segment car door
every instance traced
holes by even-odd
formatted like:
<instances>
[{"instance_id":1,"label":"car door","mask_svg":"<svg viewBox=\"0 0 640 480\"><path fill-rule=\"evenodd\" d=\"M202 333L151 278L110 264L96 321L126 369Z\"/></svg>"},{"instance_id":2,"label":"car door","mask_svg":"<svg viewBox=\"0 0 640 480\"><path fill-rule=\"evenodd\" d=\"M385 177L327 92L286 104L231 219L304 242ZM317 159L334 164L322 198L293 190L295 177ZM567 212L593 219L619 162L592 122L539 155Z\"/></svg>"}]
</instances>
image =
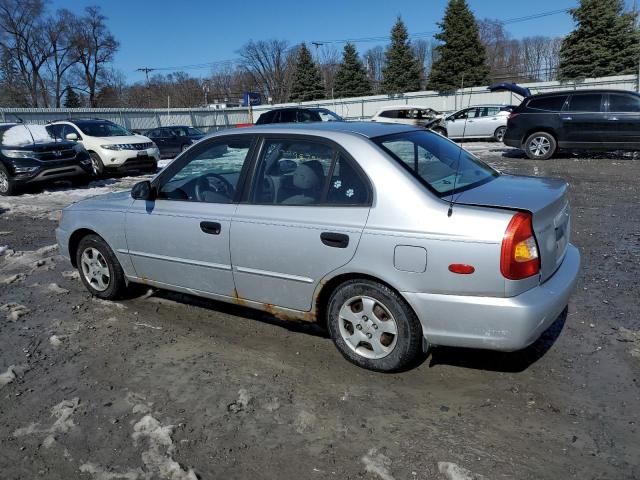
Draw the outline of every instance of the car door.
<instances>
[{"instance_id":1,"label":"car door","mask_svg":"<svg viewBox=\"0 0 640 480\"><path fill-rule=\"evenodd\" d=\"M168 156L172 154L170 146L168 142L168 134L167 129L163 128L158 128L153 131L154 137L151 139L155 142L163 156Z\"/></svg>"},{"instance_id":2,"label":"car door","mask_svg":"<svg viewBox=\"0 0 640 480\"><path fill-rule=\"evenodd\" d=\"M241 189L252 151L254 137L250 135L230 135L223 137L216 137L196 145L177 161L170 164L152 184L157 198L152 201L135 200L126 216L126 234L129 253L138 278L194 291L227 296L233 296L234 288L229 247L231 219L236 208L237 195Z\"/></svg>"},{"instance_id":3,"label":"car door","mask_svg":"<svg viewBox=\"0 0 640 480\"><path fill-rule=\"evenodd\" d=\"M368 216L372 194L368 181L356 163L338 146L323 139L291 135L283 137L265 137L257 163L251 189L245 202L240 203L232 221L231 232L231 256L237 293L241 299L302 311L309 311L312 306L313 293L324 276L349 262L354 255Z\"/></svg>"},{"instance_id":4,"label":"car door","mask_svg":"<svg viewBox=\"0 0 640 480\"><path fill-rule=\"evenodd\" d=\"M504 120L499 117L500 108L496 106L488 106L486 107L482 107L478 109L479 115L473 122L472 136L484 138L488 138L493 136L497 128L504 125Z\"/></svg>"},{"instance_id":5,"label":"car door","mask_svg":"<svg viewBox=\"0 0 640 480\"><path fill-rule=\"evenodd\" d=\"M565 109L561 112L560 117L566 142L573 144L580 144L583 146L587 146L592 143L599 143L606 136L607 124L606 116L604 110L604 101L602 93L574 93L570 97Z\"/></svg>"},{"instance_id":6,"label":"car door","mask_svg":"<svg viewBox=\"0 0 640 480\"><path fill-rule=\"evenodd\" d=\"M608 142L627 144L633 143L640 144L640 96L628 93L610 93L608 96L608 106L606 115L607 129L603 141Z\"/></svg>"},{"instance_id":7,"label":"car door","mask_svg":"<svg viewBox=\"0 0 640 480\"><path fill-rule=\"evenodd\" d=\"M469 125L469 121L475 118L477 109L475 107L471 108L468 108L455 113L447 118L447 135L451 138L462 138L466 136Z\"/></svg>"}]
</instances>

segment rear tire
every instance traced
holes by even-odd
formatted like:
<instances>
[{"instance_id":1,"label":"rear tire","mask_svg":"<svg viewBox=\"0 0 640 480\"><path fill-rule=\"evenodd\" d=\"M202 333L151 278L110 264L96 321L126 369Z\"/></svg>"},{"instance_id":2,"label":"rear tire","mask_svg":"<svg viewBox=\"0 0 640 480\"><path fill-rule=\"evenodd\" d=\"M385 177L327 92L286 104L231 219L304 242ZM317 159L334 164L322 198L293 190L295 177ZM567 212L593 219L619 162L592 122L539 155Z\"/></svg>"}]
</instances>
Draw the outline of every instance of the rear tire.
<instances>
[{"instance_id":1,"label":"rear tire","mask_svg":"<svg viewBox=\"0 0 640 480\"><path fill-rule=\"evenodd\" d=\"M502 143L503 142L505 133L506 133L507 127L503 126L499 127L498 127L494 133L494 137L495 141Z\"/></svg>"},{"instance_id":2,"label":"rear tire","mask_svg":"<svg viewBox=\"0 0 640 480\"><path fill-rule=\"evenodd\" d=\"M80 240L76 253L76 264L79 271L81 281L92 295L102 299L111 300L117 299L126 288L125 276L121 266L112 250L102 238L94 234L90 234Z\"/></svg>"},{"instance_id":3,"label":"rear tire","mask_svg":"<svg viewBox=\"0 0 640 480\"><path fill-rule=\"evenodd\" d=\"M405 300L387 286L374 281L364 280L349 280L338 287L332 294L329 300L327 310L327 324L330 335L341 354L349 361L360 367L375 371L388 372L400 370L412 364L421 353L423 333L419 320Z\"/></svg>"},{"instance_id":4,"label":"rear tire","mask_svg":"<svg viewBox=\"0 0 640 480\"><path fill-rule=\"evenodd\" d=\"M11 196L16 194L18 190L17 184L4 165L0 163L0 195L5 196Z\"/></svg>"},{"instance_id":5,"label":"rear tire","mask_svg":"<svg viewBox=\"0 0 640 480\"><path fill-rule=\"evenodd\" d=\"M528 158L535 160L546 160L552 157L555 153L557 149L557 143L555 138L550 134L546 132L536 132L529 136L525 141L523 147Z\"/></svg>"}]
</instances>

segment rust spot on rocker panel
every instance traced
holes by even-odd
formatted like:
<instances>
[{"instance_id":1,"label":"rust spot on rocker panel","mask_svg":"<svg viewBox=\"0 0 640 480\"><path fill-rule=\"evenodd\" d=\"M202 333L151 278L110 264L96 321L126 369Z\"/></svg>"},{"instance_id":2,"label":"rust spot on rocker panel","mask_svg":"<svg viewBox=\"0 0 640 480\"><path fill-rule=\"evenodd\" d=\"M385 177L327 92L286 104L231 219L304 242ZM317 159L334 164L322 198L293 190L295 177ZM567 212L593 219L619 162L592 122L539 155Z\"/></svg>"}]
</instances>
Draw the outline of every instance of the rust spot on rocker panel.
<instances>
[{"instance_id":1,"label":"rust spot on rocker panel","mask_svg":"<svg viewBox=\"0 0 640 480\"><path fill-rule=\"evenodd\" d=\"M249 301L240 296L236 288L234 288L233 295L233 303L237 305L253 308L265 311L274 317L283 321L314 322L316 321L316 315L314 311L304 312L293 312L287 309L282 308L269 303L265 303Z\"/></svg>"}]
</instances>

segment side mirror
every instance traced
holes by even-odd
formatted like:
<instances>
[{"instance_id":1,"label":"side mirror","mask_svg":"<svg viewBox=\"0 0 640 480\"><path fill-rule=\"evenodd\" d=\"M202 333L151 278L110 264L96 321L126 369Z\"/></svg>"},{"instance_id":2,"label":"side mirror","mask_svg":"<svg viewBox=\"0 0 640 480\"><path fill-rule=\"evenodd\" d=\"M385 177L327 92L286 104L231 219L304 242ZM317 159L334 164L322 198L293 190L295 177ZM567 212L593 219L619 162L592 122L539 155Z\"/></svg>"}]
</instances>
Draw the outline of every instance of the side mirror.
<instances>
[{"instance_id":1,"label":"side mirror","mask_svg":"<svg viewBox=\"0 0 640 480\"><path fill-rule=\"evenodd\" d=\"M64 137L68 140L73 141L77 141L78 139L78 135L75 133L69 133Z\"/></svg>"},{"instance_id":2,"label":"side mirror","mask_svg":"<svg viewBox=\"0 0 640 480\"><path fill-rule=\"evenodd\" d=\"M150 181L141 181L134 185L131 191L131 195L133 199L138 200L153 200L155 196L154 193L153 188Z\"/></svg>"}]
</instances>

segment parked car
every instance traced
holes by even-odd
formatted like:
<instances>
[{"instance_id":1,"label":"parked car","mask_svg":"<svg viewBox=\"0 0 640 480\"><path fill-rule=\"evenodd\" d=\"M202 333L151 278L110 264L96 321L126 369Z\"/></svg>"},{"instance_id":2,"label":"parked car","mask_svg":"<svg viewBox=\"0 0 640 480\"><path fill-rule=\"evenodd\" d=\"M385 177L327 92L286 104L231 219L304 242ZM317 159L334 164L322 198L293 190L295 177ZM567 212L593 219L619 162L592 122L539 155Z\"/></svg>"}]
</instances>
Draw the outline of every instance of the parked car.
<instances>
[{"instance_id":1,"label":"parked car","mask_svg":"<svg viewBox=\"0 0 640 480\"><path fill-rule=\"evenodd\" d=\"M8 196L17 193L22 186L60 180L69 180L75 183L83 183L89 180L92 174L91 161L89 155L81 145L70 141L58 141L49 135L45 127L38 125L16 124L0 124L1 145L0 150L0 195Z\"/></svg>"},{"instance_id":2,"label":"parked car","mask_svg":"<svg viewBox=\"0 0 640 480\"><path fill-rule=\"evenodd\" d=\"M362 367L383 371L406 368L427 344L511 351L525 347L537 339L565 308L579 271L580 255L571 242L567 183L561 180L500 174L446 138L422 128L366 122L335 122L329 123L279 125L222 132L206 138L178 157L152 181L138 182L130 192L112 193L79 202L65 209L56 234L61 253L72 261L89 293L104 299L116 299L128 282L137 282L264 310L282 319L325 322L338 349L347 359Z\"/></svg>"},{"instance_id":3,"label":"parked car","mask_svg":"<svg viewBox=\"0 0 640 480\"><path fill-rule=\"evenodd\" d=\"M507 128L507 122L509 114L515 107L511 105L483 105L479 106L473 106L459 110L449 115L445 118L446 126L446 133L449 138L456 139L485 139L492 138L500 142L502 141Z\"/></svg>"},{"instance_id":4,"label":"parked car","mask_svg":"<svg viewBox=\"0 0 640 480\"><path fill-rule=\"evenodd\" d=\"M272 110L261 114L255 123L257 125L279 123L292 123L344 121L339 115L325 108L286 107Z\"/></svg>"},{"instance_id":5,"label":"parked car","mask_svg":"<svg viewBox=\"0 0 640 480\"><path fill-rule=\"evenodd\" d=\"M94 172L98 175L102 175L109 171L122 171L141 170L155 172L160 158L160 153L155 143L145 136L133 134L123 127L108 120L96 119L74 119L53 122L47 126L49 130L56 138L80 142L90 154Z\"/></svg>"},{"instance_id":6,"label":"parked car","mask_svg":"<svg viewBox=\"0 0 640 480\"><path fill-rule=\"evenodd\" d=\"M439 133L446 136L446 130L445 125L440 122L443 116L442 113L430 108L417 106L402 105L398 106L390 106L380 109L370 120L376 122L392 123L408 125L421 126L426 128L430 128Z\"/></svg>"},{"instance_id":7,"label":"parked car","mask_svg":"<svg viewBox=\"0 0 640 480\"><path fill-rule=\"evenodd\" d=\"M582 90L539 94L526 97L510 116L504 141L506 145L522 149L529 158L543 160L552 157L558 149L621 150L640 150L640 95L634 92L615 90Z\"/></svg>"},{"instance_id":8,"label":"parked car","mask_svg":"<svg viewBox=\"0 0 640 480\"><path fill-rule=\"evenodd\" d=\"M172 157L180 153L188 148L194 143L202 139L206 135L202 131L196 128L188 126L173 126L169 127L161 127L149 130L144 134L156 144L160 152L161 157Z\"/></svg>"}]
</instances>

